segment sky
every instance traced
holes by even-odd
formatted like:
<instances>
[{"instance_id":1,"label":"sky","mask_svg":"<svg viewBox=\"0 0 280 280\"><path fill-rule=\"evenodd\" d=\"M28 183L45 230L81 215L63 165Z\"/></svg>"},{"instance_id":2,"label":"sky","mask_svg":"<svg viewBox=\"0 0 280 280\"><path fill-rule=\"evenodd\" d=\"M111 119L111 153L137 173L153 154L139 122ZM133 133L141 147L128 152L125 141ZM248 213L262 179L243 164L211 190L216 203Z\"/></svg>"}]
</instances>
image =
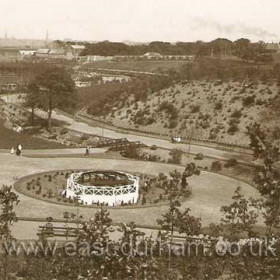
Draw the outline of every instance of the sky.
<instances>
[{"instance_id":1,"label":"sky","mask_svg":"<svg viewBox=\"0 0 280 280\"><path fill-rule=\"evenodd\" d=\"M180 41L195 41L199 40L208 41L218 38L226 38L233 40L244 37L254 41L276 42L280 37L280 0L137 0L18 0L0 0L0 37L4 38L6 31L8 36L24 39L45 39L47 29L50 39L65 39L99 41L107 40L112 41L132 41L136 42L165 41L175 42Z\"/></svg>"}]
</instances>

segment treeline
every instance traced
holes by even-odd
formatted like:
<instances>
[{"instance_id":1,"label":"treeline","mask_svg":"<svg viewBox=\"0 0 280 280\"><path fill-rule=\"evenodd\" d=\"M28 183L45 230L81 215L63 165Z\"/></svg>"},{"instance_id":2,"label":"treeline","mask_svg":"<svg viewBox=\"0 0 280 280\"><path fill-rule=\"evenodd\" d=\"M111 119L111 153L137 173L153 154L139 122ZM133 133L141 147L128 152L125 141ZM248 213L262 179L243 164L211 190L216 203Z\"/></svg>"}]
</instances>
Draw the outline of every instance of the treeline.
<instances>
[{"instance_id":1,"label":"treeline","mask_svg":"<svg viewBox=\"0 0 280 280\"><path fill-rule=\"evenodd\" d=\"M262 41L255 43L250 42L250 40L242 38L235 41L234 42L223 38L219 38L210 42L196 41L198 42L178 42L174 44L167 42L154 41L148 44L130 45L123 43L105 41L91 44L86 44L86 48L83 53L83 55L101 55L105 56L124 55L142 55L148 52L155 52L164 55L194 55L199 57L212 56L228 56L233 55L245 60L254 59L267 53L269 57L270 52L266 50L266 44Z\"/></svg>"}]
</instances>

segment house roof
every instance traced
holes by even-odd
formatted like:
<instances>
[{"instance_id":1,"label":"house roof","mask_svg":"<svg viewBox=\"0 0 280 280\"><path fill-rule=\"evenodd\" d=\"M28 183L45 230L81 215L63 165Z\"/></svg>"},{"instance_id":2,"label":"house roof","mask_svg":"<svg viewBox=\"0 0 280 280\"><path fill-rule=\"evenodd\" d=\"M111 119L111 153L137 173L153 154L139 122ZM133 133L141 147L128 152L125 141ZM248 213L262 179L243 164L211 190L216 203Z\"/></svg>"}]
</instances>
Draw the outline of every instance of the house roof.
<instances>
[{"instance_id":1,"label":"house roof","mask_svg":"<svg viewBox=\"0 0 280 280\"><path fill-rule=\"evenodd\" d=\"M71 45L71 48L79 50L81 50L85 49L85 46L83 45Z\"/></svg>"},{"instance_id":2,"label":"house roof","mask_svg":"<svg viewBox=\"0 0 280 280\"><path fill-rule=\"evenodd\" d=\"M36 53L38 51L34 50L19 50L19 53L22 55L31 55Z\"/></svg>"},{"instance_id":3,"label":"house roof","mask_svg":"<svg viewBox=\"0 0 280 280\"><path fill-rule=\"evenodd\" d=\"M161 54L159 53L152 52L148 52L143 55L145 56L161 56Z\"/></svg>"},{"instance_id":4,"label":"house roof","mask_svg":"<svg viewBox=\"0 0 280 280\"><path fill-rule=\"evenodd\" d=\"M58 55L64 55L65 53L65 51L61 49L51 49L49 53L49 54Z\"/></svg>"},{"instance_id":5,"label":"house roof","mask_svg":"<svg viewBox=\"0 0 280 280\"><path fill-rule=\"evenodd\" d=\"M37 54L48 54L50 51L50 49L38 49L37 52Z\"/></svg>"},{"instance_id":6,"label":"house roof","mask_svg":"<svg viewBox=\"0 0 280 280\"><path fill-rule=\"evenodd\" d=\"M280 49L279 44L277 43L270 43L266 44L266 50L275 50L276 51Z\"/></svg>"}]
</instances>

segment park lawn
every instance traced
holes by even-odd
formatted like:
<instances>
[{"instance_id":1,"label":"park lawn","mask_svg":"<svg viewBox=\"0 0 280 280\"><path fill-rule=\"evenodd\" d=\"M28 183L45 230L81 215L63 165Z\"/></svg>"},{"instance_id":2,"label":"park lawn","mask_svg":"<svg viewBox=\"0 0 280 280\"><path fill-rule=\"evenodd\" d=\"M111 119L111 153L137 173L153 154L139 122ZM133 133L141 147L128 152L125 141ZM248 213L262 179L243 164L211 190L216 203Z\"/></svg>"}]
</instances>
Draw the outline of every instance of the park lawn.
<instances>
[{"instance_id":1,"label":"park lawn","mask_svg":"<svg viewBox=\"0 0 280 280\"><path fill-rule=\"evenodd\" d=\"M66 148L66 146L57 142L49 141L33 136L16 132L12 130L5 127L4 124L4 120L0 118L0 149L10 149L11 147L15 147L20 143L23 147L25 149L51 149L62 148Z\"/></svg>"},{"instance_id":2,"label":"park lawn","mask_svg":"<svg viewBox=\"0 0 280 280\"><path fill-rule=\"evenodd\" d=\"M178 69L183 65L187 63L186 61L122 61L118 62L110 61L98 61L86 65L86 67L102 68L107 69L127 70L130 71L152 72L167 71L171 69Z\"/></svg>"},{"instance_id":3,"label":"park lawn","mask_svg":"<svg viewBox=\"0 0 280 280\"><path fill-rule=\"evenodd\" d=\"M57 171L52 171L34 174L23 177L14 184L15 190L20 193L33 198L46 201L64 205L77 205L77 202L72 199L68 199L62 195L63 191L66 189L67 183L67 179L71 173L75 172L79 172L82 170L59 170ZM157 188L155 184L149 185L148 191L142 191L143 186L145 181L149 181L151 179L155 179L156 177L151 175L135 172L134 175L139 176L140 180L139 182L140 186L140 198L137 204L133 205L125 205L136 208L140 206L155 206L159 203L164 205L169 203L166 196L164 194L164 190ZM85 186L91 185L100 186L112 186L110 187L118 186L131 183L128 181L122 180L114 181L95 180L90 183L84 183ZM147 200L143 205L141 198L143 194L146 198L147 196ZM85 205L79 204L79 206L98 207L98 204L90 205ZM161 200L159 200L160 193L164 198Z\"/></svg>"}]
</instances>

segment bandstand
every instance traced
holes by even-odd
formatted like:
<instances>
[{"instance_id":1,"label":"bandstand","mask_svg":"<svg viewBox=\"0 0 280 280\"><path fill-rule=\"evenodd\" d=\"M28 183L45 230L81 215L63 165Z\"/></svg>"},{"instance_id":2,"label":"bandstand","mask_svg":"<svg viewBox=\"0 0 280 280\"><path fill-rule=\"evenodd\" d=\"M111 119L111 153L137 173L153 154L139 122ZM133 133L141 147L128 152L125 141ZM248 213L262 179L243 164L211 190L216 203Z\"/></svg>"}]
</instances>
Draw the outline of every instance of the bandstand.
<instances>
[{"instance_id":1,"label":"bandstand","mask_svg":"<svg viewBox=\"0 0 280 280\"><path fill-rule=\"evenodd\" d=\"M76 173L72 173L67 180L67 187L64 193L65 193L66 197L74 199L75 197L80 202L87 205L98 204L102 204L110 206L114 206L132 203L133 204L137 203L139 196L139 177L126 173L122 172L110 171L98 171L88 171Z\"/></svg>"}]
</instances>

